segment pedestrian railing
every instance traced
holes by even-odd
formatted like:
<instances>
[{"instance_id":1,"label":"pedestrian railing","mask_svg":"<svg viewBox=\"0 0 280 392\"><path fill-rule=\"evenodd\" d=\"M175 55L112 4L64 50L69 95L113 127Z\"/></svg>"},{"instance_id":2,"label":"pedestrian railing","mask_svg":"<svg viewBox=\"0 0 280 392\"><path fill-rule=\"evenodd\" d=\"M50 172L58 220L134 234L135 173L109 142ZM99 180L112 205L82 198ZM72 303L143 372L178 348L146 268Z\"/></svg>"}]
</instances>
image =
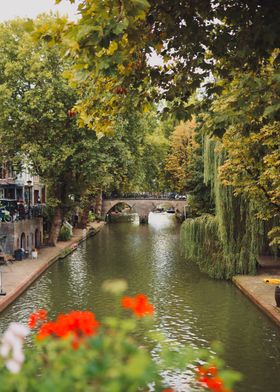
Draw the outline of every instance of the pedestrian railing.
<instances>
[{"instance_id":1,"label":"pedestrian railing","mask_svg":"<svg viewBox=\"0 0 280 392\"><path fill-rule=\"evenodd\" d=\"M41 217L43 216L43 211L44 207L43 205L31 206L30 207L21 205L19 208L0 207L0 222L12 223L23 220Z\"/></svg>"},{"instance_id":2,"label":"pedestrian railing","mask_svg":"<svg viewBox=\"0 0 280 392\"><path fill-rule=\"evenodd\" d=\"M118 200L123 199L121 200L127 199L132 200L130 199L137 200L181 200L186 199L186 197L181 195L173 194L136 194L132 193L134 194L111 195L103 195L103 200Z\"/></svg>"}]
</instances>

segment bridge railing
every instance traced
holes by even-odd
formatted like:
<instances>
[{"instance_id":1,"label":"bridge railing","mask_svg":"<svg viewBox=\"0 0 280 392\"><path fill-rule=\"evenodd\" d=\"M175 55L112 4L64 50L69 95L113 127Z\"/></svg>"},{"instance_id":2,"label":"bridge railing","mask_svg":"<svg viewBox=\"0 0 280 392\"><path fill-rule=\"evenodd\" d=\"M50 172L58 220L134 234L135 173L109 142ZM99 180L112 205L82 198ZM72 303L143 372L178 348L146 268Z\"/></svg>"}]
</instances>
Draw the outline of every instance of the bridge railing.
<instances>
[{"instance_id":1,"label":"bridge railing","mask_svg":"<svg viewBox=\"0 0 280 392\"><path fill-rule=\"evenodd\" d=\"M103 200L112 200L127 199L132 200L130 199L137 200L186 200L186 196L173 193L162 194L142 193L126 193L128 194L123 194L119 195L113 194L109 195L107 194L103 195Z\"/></svg>"}]
</instances>

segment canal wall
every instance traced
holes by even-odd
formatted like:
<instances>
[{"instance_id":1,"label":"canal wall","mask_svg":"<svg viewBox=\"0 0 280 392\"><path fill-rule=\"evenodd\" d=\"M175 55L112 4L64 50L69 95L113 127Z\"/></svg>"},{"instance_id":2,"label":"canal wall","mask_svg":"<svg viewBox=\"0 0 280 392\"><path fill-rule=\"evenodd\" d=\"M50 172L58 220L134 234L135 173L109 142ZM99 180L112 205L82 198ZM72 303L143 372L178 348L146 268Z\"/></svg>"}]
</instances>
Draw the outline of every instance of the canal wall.
<instances>
[{"instance_id":1,"label":"canal wall","mask_svg":"<svg viewBox=\"0 0 280 392\"><path fill-rule=\"evenodd\" d=\"M76 249L76 245L93 235L99 232L105 224L104 222L94 222L86 229L74 229L71 240L64 242L58 242L56 247L43 248L39 250L39 255L37 259L27 259L11 263L5 266L1 266L0 269L2 277L2 291L7 293L5 295L0 295L0 313L15 300L37 279L41 276L46 269L58 260L65 257Z\"/></svg>"}]
</instances>

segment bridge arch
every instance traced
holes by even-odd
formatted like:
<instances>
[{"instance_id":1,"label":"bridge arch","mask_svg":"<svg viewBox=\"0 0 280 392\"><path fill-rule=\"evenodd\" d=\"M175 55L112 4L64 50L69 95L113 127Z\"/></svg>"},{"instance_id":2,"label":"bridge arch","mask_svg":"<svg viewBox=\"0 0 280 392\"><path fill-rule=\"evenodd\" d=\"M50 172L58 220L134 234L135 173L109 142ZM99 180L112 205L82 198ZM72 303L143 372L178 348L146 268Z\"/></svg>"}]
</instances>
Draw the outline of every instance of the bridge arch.
<instances>
[{"instance_id":1,"label":"bridge arch","mask_svg":"<svg viewBox=\"0 0 280 392\"><path fill-rule=\"evenodd\" d=\"M106 213L105 215L106 215L112 211L116 206L121 205L125 205L131 209L133 209L133 205L130 204L126 202L122 201L120 201L116 200L114 204L113 202L113 205L110 207L109 208Z\"/></svg>"},{"instance_id":2,"label":"bridge arch","mask_svg":"<svg viewBox=\"0 0 280 392\"><path fill-rule=\"evenodd\" d=\"M119 203L123 203L127 205L132 209L139 215L140 221L147 222L149 213L155 210L159 206L163 204L167 204L171 207L173 207L175 211L179 211L183 216L184 212L184 206L186 205L186 201L182 200L157 199L123 199L109 199L103 200L102 207L102 216L105 218L108 213Z\"/></svg>"}]
</instances>

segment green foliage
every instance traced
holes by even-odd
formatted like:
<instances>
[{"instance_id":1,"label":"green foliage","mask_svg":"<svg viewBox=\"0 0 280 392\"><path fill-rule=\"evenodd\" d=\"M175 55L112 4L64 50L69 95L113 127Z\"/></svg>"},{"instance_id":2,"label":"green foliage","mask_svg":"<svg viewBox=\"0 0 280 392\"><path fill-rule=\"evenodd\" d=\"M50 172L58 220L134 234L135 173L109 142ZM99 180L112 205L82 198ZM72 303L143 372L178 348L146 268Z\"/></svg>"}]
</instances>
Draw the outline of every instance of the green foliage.
<instances>
[{"instance_id":1,"label":"green foliage","mask_svg":"<svg viewBox=\"0 0 280 392\"><path fill-rule=\"evenodd\" d=\"M196 262L201 270L202 271L208 273L211 277L218 278L223 278L228 277L228 272L226 269L226 265L223 251L223 247L219 235L219 227L217 217L206 214L196 218L187 220L183 222L181 229L181 242L183 255L187 260Z\"/></svg>"},{"instance_id":2,"label":"green foliage","mask_svg":"<svg viewBox=\"0 0 280 392\"><path fill-rule=\"evenodd\" d=\"M143 179L139 186L139 190L143 191L159 193L166 189L166 181L164 167L164 163L167 155L168 149L169 144L167 139L164 134L164 123L160 123L157 118L150 116L146 119L149 121L149 132L147 132L144 141L142 151L141 162L141 166L143 175Z\"/></svg>"},{"instance_id":3,"label":"green foliage","mask_svg":"<svg viewBox=\"0 0 280 392\"><path fill-rule=\"evenodd\" d=\"M60 251L59 256L60 259L63 259L64 258L73 252L73 249L69 247L68 247L64 248L64 249Z\"/></svg>"},{"instance_id":4,"label":"green foliage","mask_svg":"<svg viewBox=\"0 0 280 392\"><path fill-rule=\"evenodd\" d=\"M208 216L208 215L191 220L187 220L182 227L182 244L185 255L188 259L192 259L198 263L203 271L207 272L212 276L218 278L230 278L236 274L254 274L256 271L257 259L260 252L265 246L265 234L268 230L265 224L261 220L256 218L256 212L253 203L241 196L235 196L232 187L223 185L218 175L218 169L223 163L226 157L225 152L220 143L212 139L206 138L204 142L205 174L205 181L211 184L212 193L215 201L215 216Z\"/></svg>"},{"instance_id":5,"label":"green foliage","mask_svg":"<svg viewBox=\"0 0 280 392\"><path fill-rule=\"evenodd\" d=\"M202 132L217 136L204 138L204 182L210 185L212 192L212 197L215 203L216 234L221 246L221 257L222 265L219 272L215 271L216 260L210 255L205 252L204 259L206 264L196 259L203 270L208 272L213 276L228 278L235 274L255 273L258 258L259 254L276 251L268 247L267 236L271 239L270 245L278 246L279 240L279 155L279 108L277 104L279 95L278 66L279 51L277 49L269 59L260 66L258 73L250 72L239 73L233 71L230 84L227 79L219 80L216 85L222 88L220 95L214 94L208 112L204 110L200 117ZM202 241L202 250L210 238L202 221L198 220L196 230L201 231ZM195 222L189 222L182 230L186 231L189 240L196 241L192 228ZM189 256L196 258L195 254Z\"/></svg>"},{"instance_id":6,"label":"green foliage","mask_svg":"<svg viewBox=\"0 0 280 392\"><path fill-rule=\"evenodd\" d=\"M279 163L279 14L279 3L257 0L211 2L184 0L180 6L173 0L146 1L80 0L77 5L80 17L76 22L67 23L64 18L44 16L35 20L17 20L0 26L0 146L2 158L13 158L16 164L26 158L34 173L39 174L49 188L49 204L61 210L56 215L59 229L61 217L79 201L90 200L95 193L145 190L159 192L168 187L189 191L194 214L212 210L209 188L215 205L219 239L222 244L226 267L223 273L227 277L234 273L254 273L259 233L265 233L270 225L271 243L275 245L279 242L278 234L280 204ZM171 112L179 119L190 118L194 110L202 110L204 114L197 117L197 146L182 148L178 156L173 145L167 160L168 178L164 174L164 164L168 151L173 119L170 115L161 125L151 101L160 100L159 110L165 115ZM154 67L149 64L149 56L154 52L161 56L163 65ZM191 94L202 85L200 105L195 104ZM219 141L205 139L203 150L201 136L204 132L217 137ZM202 180L203 169L205 185Z\"/></svg>"},{"instance_id":7,"label":"green foliage","mask_svg":"<svg viewBox=\"0 0 280 392\"><path fill-rule=\"evenodd\" d=\"M91 210L88 215L88 222L93 222L96 218L93 212Z\"/></svg>"},{"instance_id":8,"label":"green foliage","mask_svg":"<svg viewBox=\"0 0 280 392\"><path fill-rule=\"evenodd\" d=\"M79 86L85 93L77 107L81 115L81 123L91 127L98 132L103 131L111 133L115 115L131 104L144 109L148 102L155 97L164 99L170 103L165 110L175 112L179 120L190 118L191 106L186 107L186 101L203 81L205 89L209 95L222 90L221 86L214 85L208 77L213 75L231 80L232 68L242 73L249 70L258 71L262 61L268 59L272 51L279 46L279 3L271 1L251 0L226 2L221 0L216 1L214 6L209 0L183 0L179 6L174 0L142 1L80 0L78 4L79 20L75 23L70 23L63 31L62 38L73 61L73 66L67 76L75 86ZM40 34L48 40L53 37L61 40L61 27L56 32L48 29L47 24ZM152 52L161 56L164 65L151 67L148 61Z\"/></svg>"},{"instance_id":9,"label":"green foliage","mask_svg":"<svg viewBox=\"0 0 280 392\"><path fill-rule=\"evenodd\" d=\"M279 50L275 50L267 62L262 64L258 73L249 72L241 73L233 72L230 84L225 80L221 80L217 83L224 88L220 96L214 96L208 112L201 115L205 131L219 136L221 145L224 151L224 159L217 167L222 184L233 188L234 194L242 196L253 203L256 215L263 220L274 220L275 225L279 225L280 211L280 189L279 164L280 158L279 97L280 88L279 77ZM209 166L208 173L214 173L215 168Z\"/></svg>"},{"instance_id":10,"label":"green foliage","mask_svg":"<svg viewBox=\"0 0 280 392\"><path fill-rule=\"evenodd\" d=\"M147 86L148 82L142 69L146 57L142 51L142 39L139 40L138 32L142 25L150 4L145 0L130 2L107 2L99 1L95 2L87 1L78 3L78 10L80 14L79 22L68 24L62 35L63 44L67 48L65 53L73 58L72 68L64 73L74 88L78 88L81 98L74 108L80 113L79 124L93 129L98 133L111 135L114 131L116 117L124 112L127 108L135 110L141 107L145 110L148 106L145 89L142 85L135 91L133 87L141 73L143 77L143 84ZM56 37L50 41L61 41L61 28L54 32L46 23L38 29L36 35L49 42L49 37Z\"/></svg>"},{"instance_id":11,"label":"green foliage","mask_svg":"<svg viewBox=\"0 0 280 392\"><path fill-rule=\"evenodd\" d=\"M0 128L1 154L10 160L27 162L33 174L39 175L48 188L48 204L62 211L58 215L56 227L60 227L60 222L66 214L85 198L90 200L100 189L109 192L114 190L125 192L139 188L146 182L146 174L157 178L155 163L149 172L143 162L142 156L150 153L147 146L151 144L145 138L147 134L151 134L157 121L157 115L154 109L141 116L138 111L131 106L124 112L115 115L113 134L101 137L87 128L79 128L80 119L72 109L79 98L78 89L69 86L63 75L69 69L70 63L63 55L64 45L56 40L50 44L45 35L48 29L62 28L65 21L49 16L45 16L27 24L26 20L16 20L0 26L1 33L0 86L2 93L0 99ZM40 38L34 41L34 34L39 34ZM101 102L101 95L96 98Z\"/></svg>"},{"instance_id":12,"label":"green foliage","mask_svg":"<svg viewBox=\"0 0 280 392\"><path fill-rule=\"evenodd\" d=\"M225 87L221 96L214 99L211 105L209 114L204 117L204 125L208 132L216 133L217 128L223 130L222 143L227 153L227 157L221 169L221 178L226 185L233 185L236 193L247 195L259 204L260 209L270 208L272 212L279 210L280 188L278 172L279 167L279 149L280 143L279 134L279 98L280 84L276 77L280 72L278 63L279 59L279 49L272 54L269 62L262 66L259 74L249 73L238 74L234 72L232 82Z\"/></svg>"},{"instance_id":13,"label":"green foliage","mask_svg":"<svg viewBox=\"0 0 280 392\"><path fill-rule=\"evenodd\" d=\"M69 227L64 225L63 224L60 230L59 237L60 242L61 241L66 241L70 240L71 236L71 232Z\"/></svg>"},{"instance_id":14,"label":"green foliage","mask_svg":"<svg viewBox=\"0 0 280 392\"><path fill-rule=\"evenodd\" d=\"M82 129L79 135L74 131L78 128L67 118L67 112L73 105L76 99L74 90L70 88L62 75L62 70L68 67L67 61L62 56L62 48L58 46L48 47L44 41L34 42L30 30L34 29L34 22L19 19L0 26L1 55L0 66L0 88L3 92L0 101L1 114L0 123L1 156L7 159L23 162L27 164L32 173L39 175L48 188L48 203L54 207L59 206L66 210L71 206L72 200L69 196L79 184L79 170L85 157L76 153L86 144L81 135L86 135L86 131ZM55 21L51 16L37 19L38 25L43 20L48 21L49 25L54 25Z\"/></svg>"}]
</instances>

